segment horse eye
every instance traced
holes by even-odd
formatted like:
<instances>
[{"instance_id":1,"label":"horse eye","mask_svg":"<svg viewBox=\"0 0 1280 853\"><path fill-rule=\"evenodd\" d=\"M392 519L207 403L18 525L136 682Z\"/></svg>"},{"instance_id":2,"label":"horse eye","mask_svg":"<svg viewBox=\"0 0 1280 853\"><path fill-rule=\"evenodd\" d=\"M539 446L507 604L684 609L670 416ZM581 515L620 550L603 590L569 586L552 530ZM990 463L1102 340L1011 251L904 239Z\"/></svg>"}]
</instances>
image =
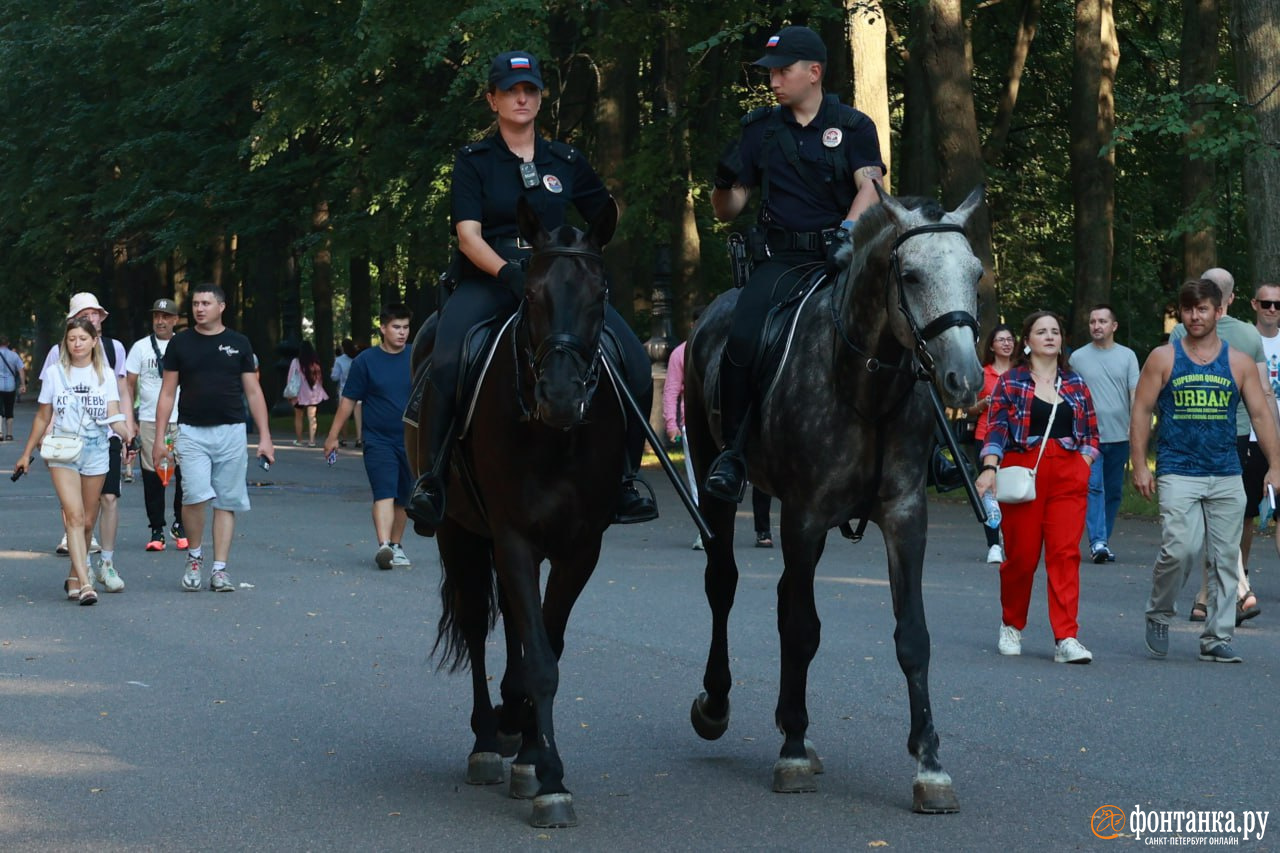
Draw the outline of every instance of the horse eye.
<instances>
[{"instance_id":1,"label":"horse eye","mask_svg":"<svg viewBox=\"0 0 1280 853\"><path fill-rule=\"evenodd\" d=\"M902 281L905 285L912 286L918 285L920 281L919 276L913 271L908 270L902 274Z\"/></svg>"}]
</instances>

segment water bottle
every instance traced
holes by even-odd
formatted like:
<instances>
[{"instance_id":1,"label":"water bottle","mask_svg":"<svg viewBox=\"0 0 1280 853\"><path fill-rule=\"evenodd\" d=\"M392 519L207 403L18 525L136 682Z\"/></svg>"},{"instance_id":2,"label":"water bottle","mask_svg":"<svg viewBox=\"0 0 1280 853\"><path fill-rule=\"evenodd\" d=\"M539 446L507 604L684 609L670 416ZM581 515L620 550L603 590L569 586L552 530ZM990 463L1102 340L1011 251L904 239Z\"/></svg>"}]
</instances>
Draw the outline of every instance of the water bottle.
<instances>
[{"instance_id":1,"label":"water bottle","mask_svg":"<svg viewBox=\"0 0 1280 853\"><path fill-rule=\"evenodd\" d=\"M987 519L985 523L989 528L994 529L998 528L1001 524L1002 516L998 501L992 492L988 491L983 496L982 500L987 513Z\"/></svg>"},{"instance_id":2,"label":"water bottle","mask_svg":"<svg viewBox=\"0 0 1280 853\"><path fill-rule=\"evenodd\" d=\"M173 441L171 436L166 436L165 440L166 450L166 454L161 460L157 473L161 482L163 487L167 487L170 481L172 473L171 461L173 450Z\"/></svg>"}]
</instances>

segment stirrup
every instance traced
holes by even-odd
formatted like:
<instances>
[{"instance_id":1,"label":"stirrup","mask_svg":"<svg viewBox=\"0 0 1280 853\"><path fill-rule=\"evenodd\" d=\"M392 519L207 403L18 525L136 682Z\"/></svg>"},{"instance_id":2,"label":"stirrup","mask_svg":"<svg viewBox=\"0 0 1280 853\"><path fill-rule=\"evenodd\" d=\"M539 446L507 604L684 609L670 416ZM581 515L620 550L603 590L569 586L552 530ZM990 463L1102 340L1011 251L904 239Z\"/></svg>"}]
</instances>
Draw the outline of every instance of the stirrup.
<instances>
[{"instance_id":1,"label":"stirrup","mask_svg":"<svg viewBox=\"0 0 1280 853\"><path fill-rule=\"evenodd\" d=\"M624 476L613 523L620 524L641 523L657 519L659 515L656 504L656 497L651 486L638 475L629 473ZM647 495L641 493L637 483L643 486ZM634 499L629 499L628 495L634 495Z\"/></svg>"},{"instance_id":2,"label":"stirrup","mask_svg":"<svg viewBox=\"0 0 1280 853\"><path fill-rule=\"evenodd\" d=\"M738 449L731 447L717 456L713 462L703 487L706 493L716 498L738 504L743 501L747 482L745 461Z\"/></svg>"}]
</instances>

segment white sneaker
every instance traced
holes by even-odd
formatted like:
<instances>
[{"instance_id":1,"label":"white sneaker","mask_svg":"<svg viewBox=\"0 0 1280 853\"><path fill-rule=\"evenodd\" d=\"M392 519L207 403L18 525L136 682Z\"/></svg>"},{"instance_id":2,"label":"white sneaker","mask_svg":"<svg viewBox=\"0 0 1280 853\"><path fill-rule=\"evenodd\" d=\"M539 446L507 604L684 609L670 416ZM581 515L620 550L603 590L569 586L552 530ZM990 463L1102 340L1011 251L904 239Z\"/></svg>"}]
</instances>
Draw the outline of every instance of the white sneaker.
<instances>
[{"instance_id":1,"label":"white sneaker","mask_svg":"<svg viewBox=\"0 0 1280 853\"><path fill-rule=\"evenodd\" d=\"M196 557L188 554L187 561L187 565L182 580L182 588L186 591L200 591L202 587L202 557Z\"/></svg>"},{"instance_id":2,"label":"white sneaker","mask_svg":"<svg viewBox=\"0 0 1280 853\"><path fill-rule=\"evenodd\" d=\"M101 558L94 561L93 572L95 580L102 585L109 592L119 592L123 591L125 584L114 568L113 561Z\"/></svg>"},{"instance_id":3,"label":"white sneaker","mask_svg":"<svg viewBox=\"0 0 1280 853\"><path fill-rule=\"evenodd\" d=\"M401 545L393 542L390 546L393 553L390 563L391 569L403 569L411 567L411 562L405 553Z\"/></svg>"},{"instance_id":4,"label":"white sneaker","mask_svg":"<svg viewBox=\"0 0 1280 853\"><path fill-rule=\"evenodd\" d=\"M380 546L375 555L375 562L379 569L386 570L391 569L395 554L390 543L385 543Z\"/></svg>"},{"instance_id":5,"label":"white sneaker","mask_svg":"<svg viewBox=\"0 0 1280 853\"><path fill-rule=\"evenodd\" d=\"M55 549L55 553L60 556L69 556L69 549L67 543L67 538L65 532ZM101 552L101 547L96 537L92 537L88 549L88 553L92 554Z\"/></svg>"},{"instance_id":6,"label":"white sneaker","mask_svg":"<svg viewBox=\"0 0 1280 853\"><path fill-rule=\"evenodd\" d=\"M1092 653L1086 648L1074 637L1063 638L1057 645L1055 652L1055 662L1061 663L1084 664L1090 663L1092 659Z\"/></svg>"},{"instance_id":7,"label":"white sneaker","mask_svg":"<svg viewBox=\"0 0 1280 853\"><path fill-rule=\"evenodd\" d=\"M1001 655L1012 656L1020 655L1021 651L1021 633L1019 630L1007 625L1002 624L999 631L998 646L998 650Z\"/></svg>"},{"instance_id":8,"label":"white sneaker","mask_svg":"<svg viewBox=\"0 0 1280 853\"><path fill-rule=\"evenodd\" d=\"M1004 562L1005 558L1004 552L1002 547L998 542L989 548L986 559L986 562L990 564L999 564Z\"/></svg>"}]
</instances>

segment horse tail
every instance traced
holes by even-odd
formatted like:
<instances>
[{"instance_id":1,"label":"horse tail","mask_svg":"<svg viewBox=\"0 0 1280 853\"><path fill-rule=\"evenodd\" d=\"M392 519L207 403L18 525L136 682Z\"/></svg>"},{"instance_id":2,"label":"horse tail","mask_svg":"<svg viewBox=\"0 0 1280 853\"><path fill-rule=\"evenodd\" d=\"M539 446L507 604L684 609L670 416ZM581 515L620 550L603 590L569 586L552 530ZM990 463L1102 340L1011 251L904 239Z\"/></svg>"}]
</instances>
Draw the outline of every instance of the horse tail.
<instances>
[{"instance_id":1,"label":"horse tail","mask_svg":"<svg viewBox=\"0 0 1280 853\"><path fill-rule=\"evenodd\" d=\"M442 611L437 627L437 637L431 652L432 657L438 657L439 668L455 673L470 666L470 656L473 646L479 654L483 654L484 640L496 625L499 612L497 582L491 547L486 541L477 539L468 550L470 559L457 559L455 543L440 542L443 568L440 589Z\"/></svg>"}]
</instances>

